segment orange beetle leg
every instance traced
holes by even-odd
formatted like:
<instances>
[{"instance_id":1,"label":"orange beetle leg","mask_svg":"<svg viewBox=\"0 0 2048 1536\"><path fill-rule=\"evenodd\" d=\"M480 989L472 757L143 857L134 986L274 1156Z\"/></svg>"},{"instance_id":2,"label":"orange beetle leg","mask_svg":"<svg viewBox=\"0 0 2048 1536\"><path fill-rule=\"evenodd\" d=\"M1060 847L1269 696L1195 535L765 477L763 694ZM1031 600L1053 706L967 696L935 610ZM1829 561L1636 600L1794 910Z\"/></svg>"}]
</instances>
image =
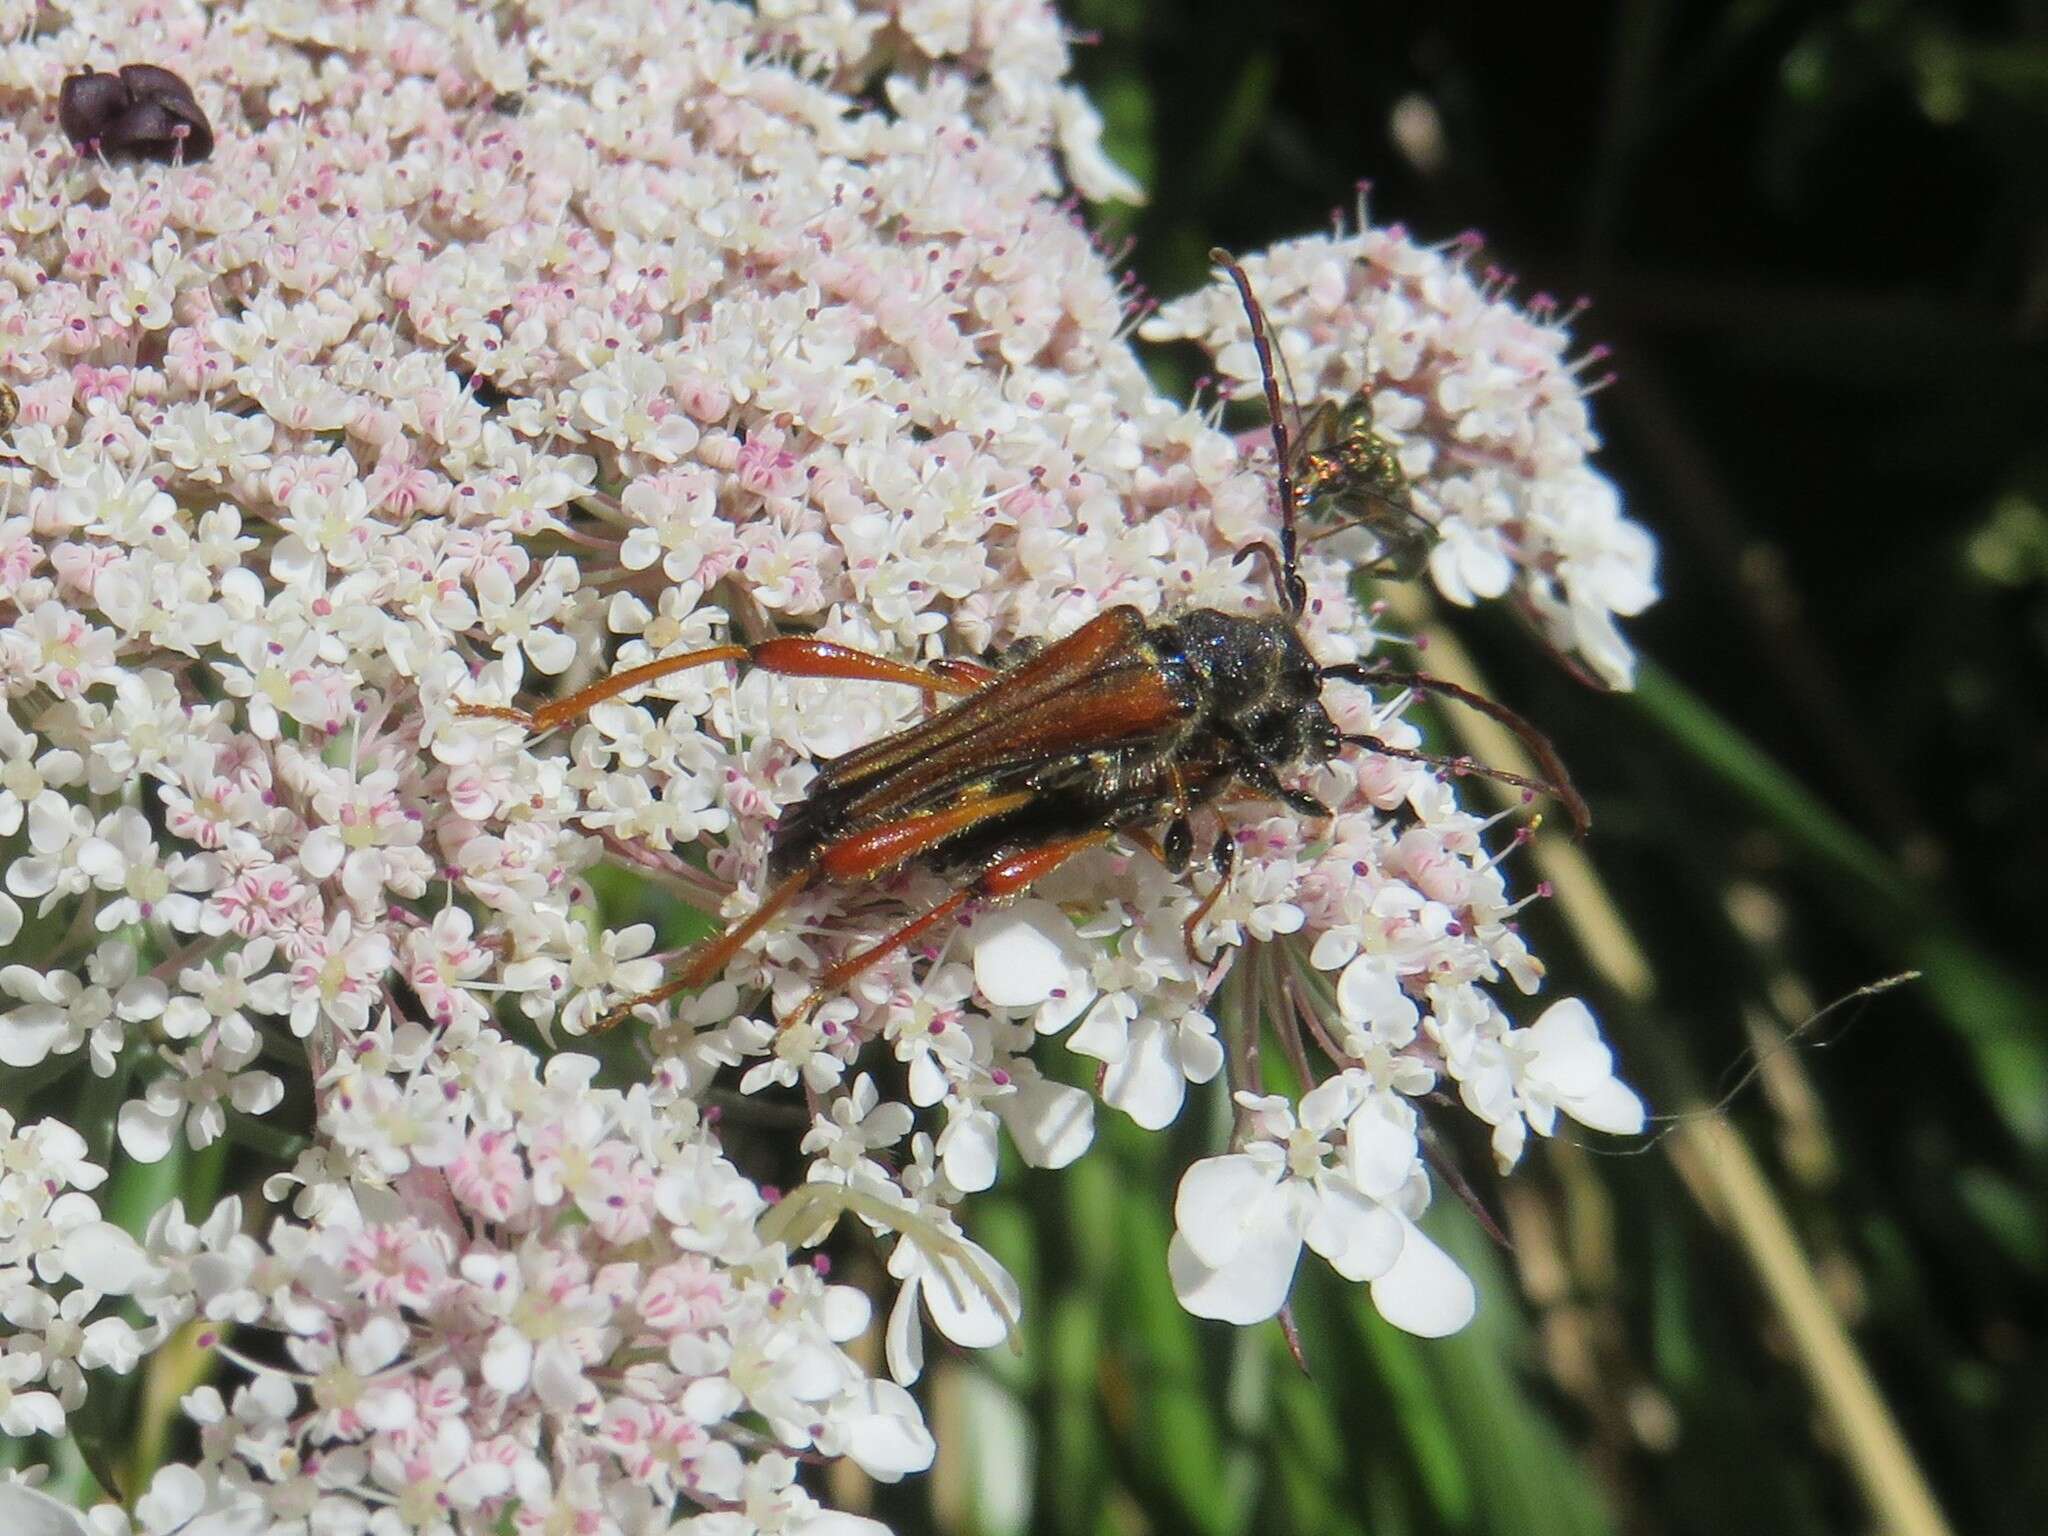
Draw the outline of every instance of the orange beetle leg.
<instances>
[{"instance_id":1,"label":"orange beetle leg","mask_svg":"<svg viewBox=\"0 0 2048 1536\"><path fill-rule=\"evenodd\" d=\"M536 733L550 730L584 715L594 706L645 685L702 665L726 662L754 665L775 674L796 677L851 679L889 682L915 687L925 692L964 696L978 692L985 684L949 662L926 667L899 662L826 641L805 637L777 637L752 646L720 645L664 658L612 674L594 684L528 711L502 706L459 704L455 713L464 717L508 720Z\"/></svg>"},{"instance_id":2,"label":"orange beetle leg","mask_svg":"<svg viewBox=\"0 0 2048 1536\"><path fill-rule=\"evenodd\" d=\"M773 889L753 912L692 953L679 971L659 988L626 1001L604 1014L592 1027L592 1033L609 1031L642 1006L657 1005L680 993L701 987L715 977L735 954L813 881L816 871L806 867L789 876Z\"/></svg>"}]
</instances>

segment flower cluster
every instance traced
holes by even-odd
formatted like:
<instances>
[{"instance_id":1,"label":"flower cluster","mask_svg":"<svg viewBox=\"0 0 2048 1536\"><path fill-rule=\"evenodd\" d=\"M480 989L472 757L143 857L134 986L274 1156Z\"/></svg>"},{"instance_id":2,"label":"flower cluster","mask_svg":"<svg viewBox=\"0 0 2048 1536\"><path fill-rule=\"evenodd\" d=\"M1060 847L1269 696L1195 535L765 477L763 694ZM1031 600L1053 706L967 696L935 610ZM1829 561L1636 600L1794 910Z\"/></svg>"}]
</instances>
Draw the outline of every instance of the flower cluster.
<instances>
[{"instance_id":1,"label":"flower cluster","mask_svg":"<svg viewBox=\"0 0 2048 1536\"><path fill-rule=\"evenodd\" d=\"M443 1521L484 1529L513 1509L522 1529L602 1513L620 1530L656 1529L680 1498L694 1507L771 1509L792 1529L817 1510L794 1480L796 1452L848 1457L872 1477L892 1482L929 1465L934 1449L914 1399L894 1382L872 1380L840 1347L868 1328L868 1297L824 1280L825 1262L794 1263L761 1191L723 1156L709 1120L664 1081L622 1093L595 1086L590 1057L556 1055L542 1069L527 1049L480 1034L456 1051L420 1035L412 1042L402 1089L383 1065L343 1067L326 1100L323 1141L345 1157L393 1170L388 1186L353 1180L354 1210L316 1163L276 1179L270 1197L294 1188L305 1221L279 1219L261 1244L239 1233L234 1213L196 1232L173 1207L148 1234L163 1288L188 1295L205 1320L280 1339L284 1359L257 1360L221 1346L253 1379L229 1398L203 1387L188 1404L219 1461L213 1504L248 1514L253 1529L309 1518L316 1529L349 1529L361 1508L395 1508L408 1529ZM746 1457L729 1432L738 1414L759 1415L777 1452Z\"/></svg>"},{"instance_id":2,"label":"flower cluster","mask_svg":"<svg viewBox=\"0 0 2048 1536\"><path fill-rule=\"evenodd\" d=\"M1625 518L1613 483L1587 462L1596 446L1581 375L1603 355L1599 348L1571 360L1570 316L1540 295L1527 309L1507 301L1507 283L1491 269L1476 269L1479 246L1470 236L1441 247L1419 245L1400 227L1374 228L1361 213L1356 231L1286 241L1244 263L1262 302L1285 322L1272 340L1307 408L1362 396L1370 402L1374 430L1393 445L1411 489L1414 509L1434 531L1428 570L1441 595L1462 606L1514 593L1559 649L1577 654L1614 688L1629 687L1635 657L1614 620L1640 614L1656 599L1654 544L1645 530ZM1229 289L1213 288L1166 305L1141 328L1147 339L1200 339L1239 398L1257 394L1261 377L1244 310Z\"/></svg>"},{"instance_id":3,"label":"flower cluster","mask_svg":"<svg viewBox=\"0 0 2048 1536\"><path fill-rule=\"evenodd\" d=\"M149 1271L135 1238L103 1219L91 1192L105 1180L105 1170L87 1160L87 1145L74 1128L52 1119L18 1128L7 1111L0 1110L0 1315L9 1327L0 1344L0 1432L14 1437L62 1434L67 1417L86 1402L88 1370L128 1371L169 1332L162 1318L140 1330L101 1303L130 1294Z\"/></svg>"},{"instance_id":4,"label":"flower cluster","mask_svg":"<svg viewBox=\"0 0 2048 1536\"><path fill-rule=\"evenodd\" d=\"M659 985L670 963L649 924L608 922L600 864L718 926L762 901L769 838L824 758L889 735L927 707L915 689L697 668L593 707L548 738L469 713L724 640L795 628L900 658L1001 656L1065 635L1109 607L1271 613L1271 583L1238 551L1271 532L1271 467L1198 412L1154 393L1130 344L1133 302L1063 195L1122 193L1044 0L520 1L508 8L257 0L220 11L88 0L0 45L0 375L21 401L0 458L0 1059L41 1102L119 1078L118 1148L145 1163L231 1138L243 1163L298 1138L255 1202L161 1211L138 1242L98 1216L84 1144L56 1118L0 1129L0 1424L56 1434L90 1380L194 1329L220 1373L186 1397L201 1453L161 1472L135 1516L150 1536L182 1529L859 1533L874 1523L819 1509L799 1467L841 1457L878 1479L922 1470L934 1450L912 1395L930 1335L982 1349L1015 1327L1019 1288L968 1230L1006 1139L1027 1163L1057 1168L1088 1149L1098 1104L1163 1128L1198 1086L1226 1077L1240 1109L1233 1148L1189 1171L1170 1268L1190 1310L1250 1322L1281 1308L1304 1243L1416 1332L1462 1324L1472 1292L1421 1228L1420 1100L1455 1091L1509 1165L1563 1113L1618 1131L1641 1121L1585 1008L1569 1000L1518 1026L1508 1008L1540 983L1501 864L1525 837L1469 809L1426 762L1356 750L1305 776L1328 821L1252 803L1200 807L1200 847L1229 837L1234 869L1190 941L1196 892L1135 840L1079 856L1019 900L932 929L781 1030L823 971L947 896L929 870L800 894L701 992L675 999L607 1060L555 1048ZM1505 592L1493 549L1596 666L1620 668L1610 617L1648 602L1648 545L1589 489L1584 412L1555 321L1529 321L1394 231L1249 266L1301 377L1320 395L1370 377L1427 380L1434 406L1379 409L1444 540L1438 580L1455 597ZM204 165L109 163L68 144L55 113L65 75L139 59L176 69L216 130ZM1310 557L1303 640L1324 663L1359 661L1381 642L1340 558ZM1291 1107L1232 1052L1263 1019L1299 1021L1328 1078ZM855 1363L870 1308L814 1252L833 1233L887 1255L886 1381ZM1325 700L1343 728L1413 751L1406 696L1341 682ZM779 1163L741 1167L725 1126L762 1108L803 1122ZM1413 365L1377 353L1388 293L1416 308ZM1220 283L1188 332L1227 332ZM142 1327L96 1309L132 1297Z\"/></svg>"}]
</instances>

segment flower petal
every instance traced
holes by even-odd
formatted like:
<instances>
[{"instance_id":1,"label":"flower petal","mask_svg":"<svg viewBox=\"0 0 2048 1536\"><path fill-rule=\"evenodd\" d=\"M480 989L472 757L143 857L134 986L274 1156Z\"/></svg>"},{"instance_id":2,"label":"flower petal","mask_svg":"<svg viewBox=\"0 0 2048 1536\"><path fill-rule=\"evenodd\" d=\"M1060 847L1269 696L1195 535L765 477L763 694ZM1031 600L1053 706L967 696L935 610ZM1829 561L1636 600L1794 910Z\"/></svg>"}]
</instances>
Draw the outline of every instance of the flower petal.
<instances>
[{"instance_id":1,"label":"flower petal","mask_svg":"<svg viewBox=\"0 0 2048 1536\"><path fill-rule=\"evenodd\" d=\"M1193 1315L1244 1325L1263 1321L1277 1314L1286 1301L1299 1257L1302 1239L1285 1222L1263 1225L1248 1237L1230 1263L1216 1267L1204 1264L1182 1234L1177 1233L1169 1245L1169 1271L1175 1291L1183 1307Z\"/></svg>"},{"instance_id":2,"label":"flower petal","mask_svg":"<svg viewBox=\"0 0 2048 1536\"><path fill-rule=\"evenodd\" d=\"M137 1240L121 1227L105 1221L85 1222L63 1234L61 1259L64 1270L86 1288L108 1295L127 1295L156 1272L156 1267Z\"/></svg>"},{"instance_id":3,"label":"flower petal","mask_svg":"<svg viewBox=\"0 0 2048 1536\"><path fill-rule=\"evenodd\" d=\"M1072 923L1049 901L1026 899L996 911L975 927L973 961L977 987L988 1002L1002 1008L1032 1008L1046 1001L1056 989L1085 985L1085 970L1077 966L1067 952L1073 937Z\"/></svg>"},{"instance_id":4,"label":"flower petal","mask_svg":"<svg viewBox=\"0 0 2048 1536\"><path fill-rule=\"evenodd\" d=\"M1640 1097L1620 1080L1610 1077L1590 1093L1562 1100L1562 1108L1576 1120L1592 1129L1623 1135L1639 1134L1646 1125L1646 1109Z\"/></svg>"},{"instance_id":5,"label":"flower petal","mask_svg":"<svg viewBox=\"0 0 2048 1536\"><path fill-rule=\"evenodd\" d=\"M868 1381L854 1391L845 1409L849 1421L845 1452L871 1477L886 1484L899 1481L906 1475L926 1470L934 1461L936 1446L914 1398L900 1386L888 1381Z\"/></svg>"},{"instance_id":6,"label":"flower petal","mask_svg":"<svg viewBox=\"0 0 2048 1536\"><path fill-rule=\"evenodd\" d=\"M1379 956L1361 956L1347 965L1339 980L1336 997L1345 1020L1368 1029L1382 1030L1396 1039L1411 1038L1420 1015L1416 1004L1401 986L1391 961Z\"/></svg>"},{"instance_id":7,"label":"flower petal","mask_svg":"<svg viewBox=\"0 0 2048 1536\"><path fill-rule=\"evenodd\" d=\"M0 1483L0 1527L13 1536L94 1536L82 1514L46 1494L18 1483Z\"/></svg>"},{"instance_id":8,"label":"flower petal","mask_svg":"<svg viewBox=\"0 0 2048 1536\"><path fill-rule=\"evenodd\" d=\"M1529 1039L1536 1047L1539 1074L1564 1098L1590 1093L1612 1075L1612 1057L1587 1006L1574 997L1553 1004L1530 1026Z\"/></svg>"},{"instance_id":9,"label":"flower petal","mask_svg":"<svg viewBox=\"0 0 2048 1536\"><path fill-rule=\"evenodd\" d=\"M533 1342L516 1327L506 1325L498 1328L487 1342L481 1358L481 1373L485 1382L499 1392L510 1395L523 1389L529 1380L533 1359Z\"/></svg>"},{"instance_id":10,"label":"flower petal","mask_svg":"<svg viewBox=\"0 0 2048 1536\"><path fill-rule=\"evenodd\" d=\"M994 1113L982 1108L955 1107L936 1145L945 1177L963 1192L972 1193L988 1189L995 1183L998 1166L998 1123Z\"/></svg>"},{"instance_id":11,"label":"flower petal","mask_svg":"<svg viewBox=\"0 0 2048 1536\"><path fill-rule=\"evenodd\" d=\"M788 1527L792 1536L891 1536L890 1529L878 1521L862 1516L821 1509L815 1513L801 1517ZM698 1522L726 1518L718 1515L696 1517ZM750 1523L733 1529L756 1529ZM744 1520L739 1516L732 1516L736 1520Z\"/></svg>"},{"instance_id":12,"label":"flower petal","mask_svg":"<svg viewBox=\"0 0 2048 1536\"><path fill-rule=\"evenodd\" d=\"M1463 1329L1476 1312L1476 1292L1471 1281L1450 1256L1410 1222L1404 1222L1404 1238L1400 1253L1392 1267L1372 1282L1371 1293L1376 1310L1392 1325L1422 1337L1442 1337Z\"/></svg>"},{"instance_id":13,"label":"flower petal","mask_svg":"<svg viewBox=\"0 0 2048 1536\"><path fill-rule=\"evenodd\" d=\"M886 1327L885 1356L891 1377L907 1387L920 1377L924 1357L922 1327L918 1304L922 1283L921 1275L914 1273L901 1286Z\"/></svg>"},{"instance_id":14,"label":"flower petal","mask_svg":"<svg viewBox=\"0 0 2048 1536\"><path fill-rule=\"evenodd\" d=\"M873 1305L866 1293L852 1286L832 1285L825 1288L818 1316L828 1336L835 1342L845 1343L865 1332L872 1318Z\"/></svg>"},{"instance_id":15,"label":"flower petal","mask_svg":"<svg viewBox=\"0 0 2048 1536\"><path fill-rule=\"evenodd\" d=\"M55 1008L29 1007L0 1016L0 1064L20 1069L33 1067L41 1063L72 1029L68 1015Z\"/></svg>"},{"instance_id":16,"label":"flower petal","mask_svg":"<svg viewBox=\"0 0 2048 1536\"><path fill-rule=\"evenodd\" d=\"M1275 1188L1280 1176L1279 1168L1241 1153L1203 1159L1190 1166L1181 1179L1175 1202L1175 1225L1197 1258L1212 1267L1229 1263L1246 1243L1265 1230L1269 1220L1262 1214L1269 1205L1284 1205Z\"/></svg>"},{"instance_id":17,"label":"flower petal","mask_svg":"<svg viewBox=\"0 0 2048 1536\"><path fill-rule=\"evenodd\" d=\"M681 1411L693 1422L702 1425L714 1425L730 1417L744 1405L745 1399L738 1387L725 1377L707 1376L694 1381L684 1391L680 1400Z\"/></svg>"},{"instance_id":18,"label":"flower petal","mask_svg":"<svg viewBox=\"0 0 2048 1536\"><path fill-rule=\"evenodd\" d=\"M1327 1260L1339 1274L1352 1281L1369 1280L1388 1272L1404 1247L1403 1220L1387 1207L1363 1195L1341 1180L1325 1179L1316 1191L1314 1213L1304 1236L1309 1246Z\"/></svg>"},{"instance_id":19,"label":"flower petal","mask_svg":"<svg viewBox=\"0 0 2048 1536\"><path fill-rule=\"evenodd\" d=\"M1143 1016L1133 1025L1122 1060L1109 1063L1103 1079L1102 1094L1104 1101L1125 1112L1144 1130L1158 1130L1174 1122L1184 1104L1187 1079L1175 1050L1177 1031L1157 1019Z\"/></svg>"},{"instance_id":20,"label":"flower petal","mask_svg":"<svg viewBox=\"0 0 2048 1536\"><path fill-rule=\"evenodd\" d=\"M987 1348L1004 1341L1021 1309L1021 1294L1014 1280L993 1257L966 1240L960 1239L966 1258L940 1257L929 1264L923 1298L939 1331L954 1343L967 1348Z\"/></svg>"},{"instance_id":21,"label":"flower petal","mask_svg":"<svg viewBox=\"0 0 2048 1536\"><path fill-rule=\"evenodd\" d=\"M1021 1084L1017 1093L1002 1105L1004 1119L1026 1165L1053 1170L1067 1166L1084 1153L1092 1143L1094 1099L1087 1092L1069 1085L1039 1079Z\"/></svg>"},{"instance_id":22,"label":"flower petal","mask_svg":"<svg viewBox=\"0 0 2048 1536\"><path fill-rule=\"evenodd\" d=\"M1113 994L1096 1001L1081 1025L1067 1041L1068 1050L1114 1065L1122 1062L1128 1053L1133 1009L1128 998L1119 994Z\"/></svg>"},{"instance_id":23,"label":"flower petal","mask_svg":"<svg viewBox=\"0 0 2048 1536\"><path fill-rule=\"evenodd\" d=\"M1354 1113L1346 1126L1349 1170L1353 1182L1364 1194L1376 1200L1387 1200L1405 1184L1419 1158L1419 1145L1412 1125L1405 1125L1376 1095Z\"/></svg>"},{"instance_id":24,"label":"flower petal","mask_svg":"<svg viewBox=\"0 0 2048 1536\"><path fill-rule=\"evenodd\" d=\"M198 1514L206 1502L206 1486L199 1473L189 1466L174 1463L160 1468L153 1477L148 1490L137 1502L134 1511L145 1529L152 1532L173 1530Z\"/></svg>"},{"instance_id":25,"label":"flower petal","mask_svg":"<svg viewBox=\"0 0 2048 1536\"><path fill-rule=\"evenodd\" d=\"M309 833L299 847L299 862L304 871L317 879L327 879L342 865L346 850L339 836L331 828L319 827Z\"/></svg>"}]
</instances>

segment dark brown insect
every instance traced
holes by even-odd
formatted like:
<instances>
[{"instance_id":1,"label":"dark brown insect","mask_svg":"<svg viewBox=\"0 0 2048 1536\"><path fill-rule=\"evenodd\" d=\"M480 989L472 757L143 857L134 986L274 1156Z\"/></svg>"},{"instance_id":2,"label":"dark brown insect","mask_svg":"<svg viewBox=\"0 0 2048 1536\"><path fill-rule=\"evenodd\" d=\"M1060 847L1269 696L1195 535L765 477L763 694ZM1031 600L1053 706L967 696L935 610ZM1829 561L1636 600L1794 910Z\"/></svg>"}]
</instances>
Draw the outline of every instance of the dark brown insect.
<instances>
[{"instance_id":1,"label":"dark brown insect","mask_svg":"<svg viewBox=\"0 0 2048 1536\"><path fill-rule=\"evenodd\" d=\"M1190 865L1193 813L1236 786L1310 817L1328 817L1330 808L1287 781L1288 774L1329 761L1348 745L1500 780L1557 797L1582 826L1586 811L1549 744L1510 711L1438 679L1365 665L1318 665L1297 632L1307 593L1297 565L1297 489L1262 314L1237 263L1218 252L1248 306L1271 408L1282 517L1278 543L1252 547L1273 569L1282 611L1260 618L1198 608L1158 622L1118 605L1027 658L999 669L956 659L915 666L804 636L714 647L641 665L531 711L463 705L462 714L507 719L538 732L572 721L600 702L695 666L732 661L786 676L887 681L956 700L920 723L828 762L774 831L768 863L774 883L758 908L692 954L667 984L608 1013L597 1027L714 979L737 952L800 894L817 885L862 886L915 864L955 880L955 889L937 905L827 970L787 1026L879 961L977 903L1016 896L1076 855L1119 836L1156 853L1176 875ZM1533 748L1548 778L1538 781L1340 731L1321 701L1331 681L1419 689L1456 698L1508 724ZM1214 845L1215 886L1185 925L1189 940L1230 877L1234 845L1226 832Z\"/></svg>"},{"instance_id":2,"label":"dark brown insect","mask_svg":"<svg viewBox=\"0 0 2048 1536\"><path fill-rule=\"evenodd\" d=\"M4 432L13 425L19 414L20 402L16 391L4 382L0 382L0 432Z\"/></svg>"},{"instance_id":3,"label":"dark brown insect","mask_svg":"<svg viewBox=\"0 0 2048 1536\"><path fill-rule=\"evenodd\" d=\"M197 163L210 157L214 142L212 127L187 82L173 71L154 65L128 64L115 73L95 72L90 68L61 82L58 120L72 143L83 150L95 148L110 156L128 156L165 162Z\"/></svg>"}]
</instances>

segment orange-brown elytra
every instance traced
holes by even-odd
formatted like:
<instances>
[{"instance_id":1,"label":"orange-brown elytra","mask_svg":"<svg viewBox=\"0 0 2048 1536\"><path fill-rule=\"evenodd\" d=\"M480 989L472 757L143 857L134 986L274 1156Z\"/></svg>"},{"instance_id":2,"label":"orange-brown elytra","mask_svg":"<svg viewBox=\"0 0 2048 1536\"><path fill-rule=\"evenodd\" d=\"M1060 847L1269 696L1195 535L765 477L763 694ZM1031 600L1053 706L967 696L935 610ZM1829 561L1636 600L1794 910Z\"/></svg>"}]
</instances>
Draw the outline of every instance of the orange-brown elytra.
<instances>
[{"instance_id":1,"label":"orange-brown elytra","mask_svg":"<svg viewBox=\"0 0 2048 1536\"><path fill-rule=\"evenodd\" d=\"M1297 630L1307 593L1298 568L1295 466L1307 461L1290 453L1263 315L1240 266L1218 251L1246 306L1264 378L1275 448L1280 519L1277 543L1252 547L1272 568L1281 611L1254 617L1198 607L1158 621L1119 604L1018 662L998 667L955 659L909 664L805 636L710 647L628 669L531 711L466 704L458 712L550 730L629 690L697 666L733 662L789 677L893 682L953 701L912 726L823 763L807 791L774 828L767 864L772 886L759 908L695 951L662 987L611 1010L595 1027L610 1028L634 1010L711 982L741 948L796 897L813 886L861 886L914 864L955 880L953 891L926 911L826 970L787 1027L883 958L915 942L977 901L1000 901L1026 890L1071 858L1122 833L1181 874L1191 861L1191 814L1236 787L1313 817L1330 811L1285 775L1329 761L1349 745L1461 772L1474 772L1558 797L1582 828L1586 811L1547 742L1511 712L1436 678L1361 664L1318 665ZM1320 699L1329 680L1419 689L1457 699L1508 724L1537 752L1547 779L1526 778L1340 731ZM1218 879L1184 926L1188 945L1231 874L1233 844L1225 831L1210 857Z\"/></svg>"}]
</instances>

